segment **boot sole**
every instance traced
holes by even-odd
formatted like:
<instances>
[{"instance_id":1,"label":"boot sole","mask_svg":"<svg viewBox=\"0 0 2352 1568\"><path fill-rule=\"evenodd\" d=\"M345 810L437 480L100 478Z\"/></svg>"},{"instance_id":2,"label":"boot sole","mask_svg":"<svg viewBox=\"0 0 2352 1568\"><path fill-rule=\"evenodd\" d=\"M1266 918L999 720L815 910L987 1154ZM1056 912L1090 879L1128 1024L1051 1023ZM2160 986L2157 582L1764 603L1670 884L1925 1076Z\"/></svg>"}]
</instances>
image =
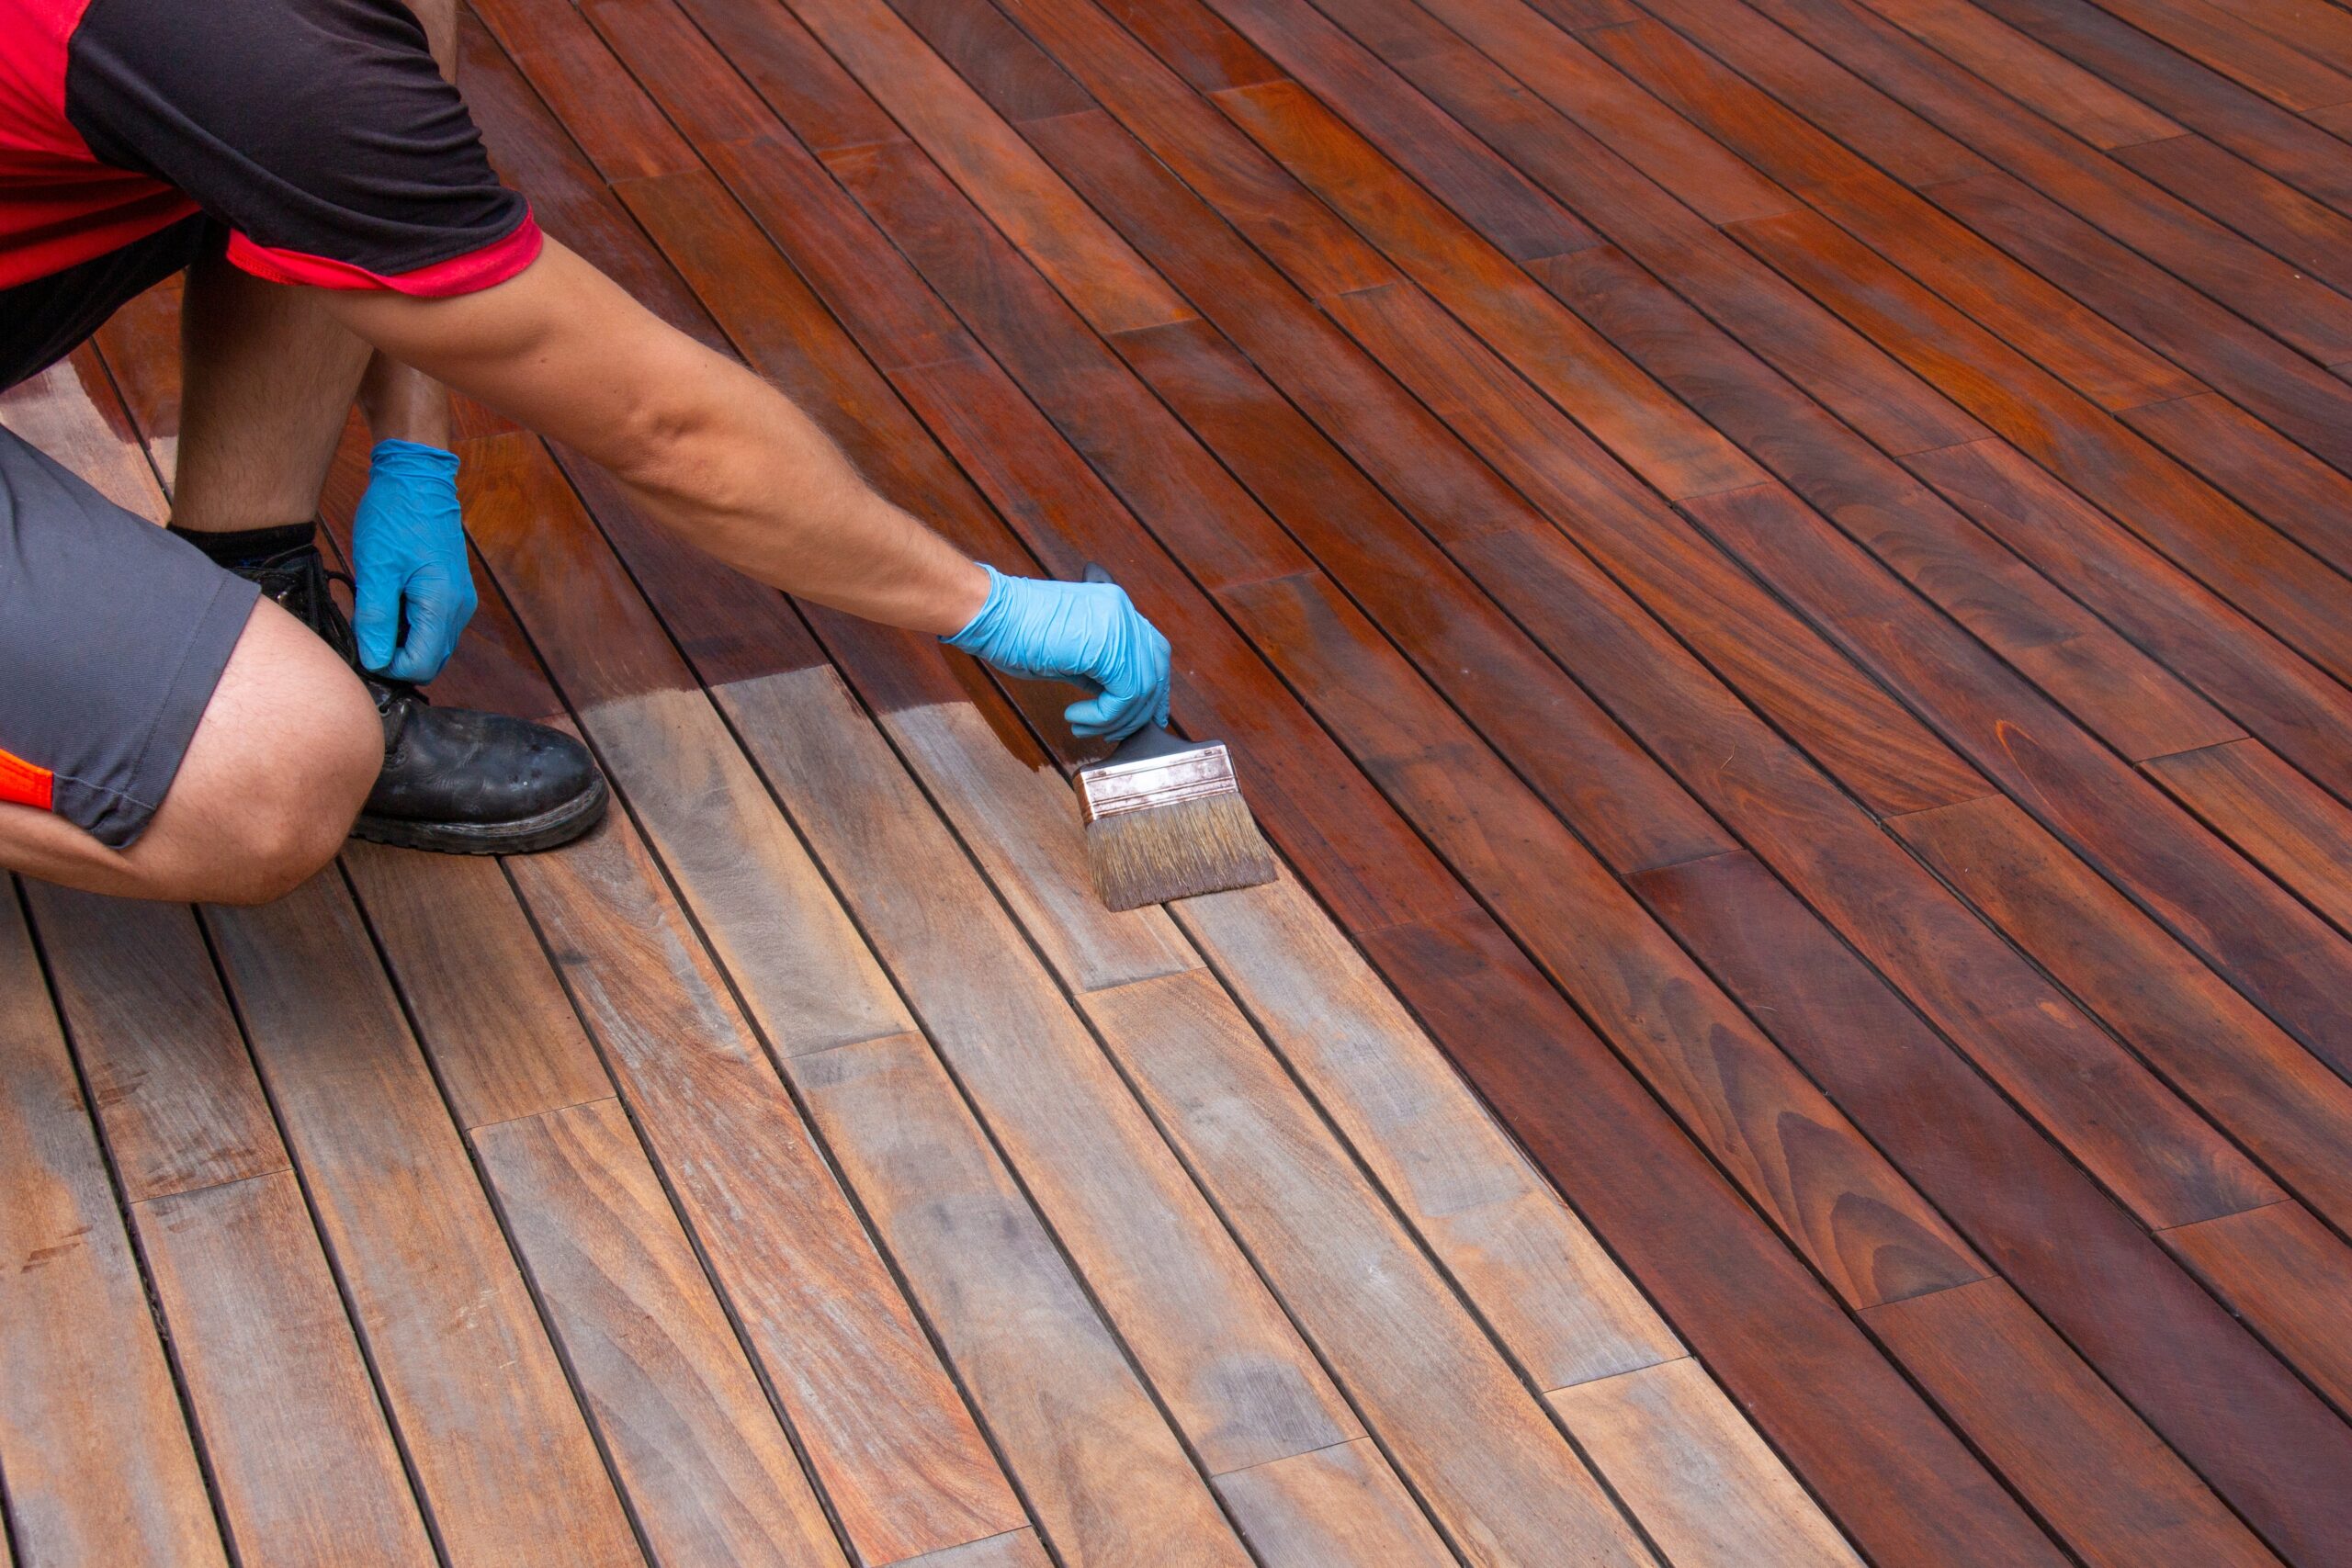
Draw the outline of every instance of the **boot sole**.
<instances>
[{"instance_id":1,"label":"boot sole","mask_svg":"<svg viewBox=\"0 0 2352 1568\"><path fill-rule=\"evenodd\" d=\"M422 822L362 814L354 824L350 836L380 844L446 853L479 855L526 853L554 848L577 839L601 822L609 806L610 791L601 775L591 789L541 814L501 823L484 824Z\"/></svg>"}]
</instances>

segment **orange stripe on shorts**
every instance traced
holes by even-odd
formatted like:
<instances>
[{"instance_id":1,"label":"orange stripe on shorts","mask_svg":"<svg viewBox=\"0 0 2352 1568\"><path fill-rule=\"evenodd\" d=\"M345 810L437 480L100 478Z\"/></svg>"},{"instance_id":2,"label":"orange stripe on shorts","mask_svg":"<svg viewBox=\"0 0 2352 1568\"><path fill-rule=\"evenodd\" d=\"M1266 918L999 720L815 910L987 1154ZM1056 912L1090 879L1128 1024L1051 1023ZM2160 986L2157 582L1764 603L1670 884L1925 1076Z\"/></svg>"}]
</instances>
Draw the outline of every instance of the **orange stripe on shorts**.
<instances>
[{"instance_id":1,"label":"orange stripe on shorts","mask_svg":"<svg viewBox=\"0 0 2352 1568\"><path fill-rule=\"evenodd\" d=\"M51 771L29 763L4 750L0 750L0 801L28 806L46 811L53 808L53 776Z\"/></svg>"}]
</instances>

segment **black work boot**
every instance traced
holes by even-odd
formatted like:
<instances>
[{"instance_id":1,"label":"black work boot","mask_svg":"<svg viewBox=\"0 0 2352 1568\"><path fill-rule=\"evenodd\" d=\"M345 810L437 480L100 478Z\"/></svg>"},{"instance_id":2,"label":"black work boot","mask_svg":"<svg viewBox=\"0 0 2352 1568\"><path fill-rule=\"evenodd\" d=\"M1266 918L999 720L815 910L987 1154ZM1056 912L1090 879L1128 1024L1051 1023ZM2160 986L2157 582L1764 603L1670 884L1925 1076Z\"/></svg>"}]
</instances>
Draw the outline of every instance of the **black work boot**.
<instances>
[{"instance_id":1,"label":"black work boot","mask_svg":"<svg viewBox=\"0 0 2352 1568\"><path fill-rule=\"evenodd\" d=\"M608 787L583 744L560 731L513 716L432 705L416 687L360 668L353 630L329 583L343 575L327 570L316 544L314 525L297 525L231 535L182 534L227 569L257 583L264 593L300 619L351 664L374 699L385 728L384 768L352 830L355 837L399 846L462 853L514 853L551 848L581 836L602 819L609 800Z\"/></svg>"}]
</instances>

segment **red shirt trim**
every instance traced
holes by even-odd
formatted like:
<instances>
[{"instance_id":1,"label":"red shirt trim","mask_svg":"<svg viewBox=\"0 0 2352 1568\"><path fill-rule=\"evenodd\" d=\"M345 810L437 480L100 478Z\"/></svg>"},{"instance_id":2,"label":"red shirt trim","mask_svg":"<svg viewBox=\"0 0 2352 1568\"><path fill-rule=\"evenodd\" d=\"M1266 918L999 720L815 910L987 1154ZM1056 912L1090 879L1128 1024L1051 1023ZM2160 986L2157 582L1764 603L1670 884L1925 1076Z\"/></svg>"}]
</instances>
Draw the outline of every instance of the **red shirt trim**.
<instances>
[{"instance_id":1,"label":"red shirt trim","mask_svg":"<svg viewBox=\"0 0 2352 1568\"><path fill-rule=\"evenodd\" d=\"M231 233L226 249L227 259L243 270L268 281L339 289L386 289L422 298L441 298L477 292L512 278L529 266L540 254L545 238L527 209L520 225L504 238L465 254L401 274L379 275L345 262L259 244L241 234Z\"/></svg>"},{"instance_id":2,"label":"red shirt trim","mask_svg":"<svg viewBox=\"0 0 2352 1568\"><path fill-rule=\"evenodd\" d=\"M51 771L25 761L4 750L0 750L0 801L26 806L45 811L53 810L53 776Z\"/></svg>"}]
</instances>

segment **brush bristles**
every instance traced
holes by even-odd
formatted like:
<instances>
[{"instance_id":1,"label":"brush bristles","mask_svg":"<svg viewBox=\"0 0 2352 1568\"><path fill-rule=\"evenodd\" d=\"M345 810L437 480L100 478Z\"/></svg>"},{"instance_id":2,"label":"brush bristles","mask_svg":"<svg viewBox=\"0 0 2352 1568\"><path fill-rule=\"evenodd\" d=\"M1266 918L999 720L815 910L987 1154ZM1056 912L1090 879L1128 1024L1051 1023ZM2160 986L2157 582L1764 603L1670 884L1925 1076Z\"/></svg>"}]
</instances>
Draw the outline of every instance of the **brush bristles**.
<instances>
[{"instance_id":1,"label":"brush bristles","mask_svg":"<svg viewBox=\"0 0 2352 1568\"><path fill-rule=\"evenodd\" d=\"M1086 829L1088 852L1096 890L1108 908L1121 910L1271 882L1279 874L1276 861L1237 789L1161 807L1123 812L1091 822Z\"/></svg>"}]
</instances>

